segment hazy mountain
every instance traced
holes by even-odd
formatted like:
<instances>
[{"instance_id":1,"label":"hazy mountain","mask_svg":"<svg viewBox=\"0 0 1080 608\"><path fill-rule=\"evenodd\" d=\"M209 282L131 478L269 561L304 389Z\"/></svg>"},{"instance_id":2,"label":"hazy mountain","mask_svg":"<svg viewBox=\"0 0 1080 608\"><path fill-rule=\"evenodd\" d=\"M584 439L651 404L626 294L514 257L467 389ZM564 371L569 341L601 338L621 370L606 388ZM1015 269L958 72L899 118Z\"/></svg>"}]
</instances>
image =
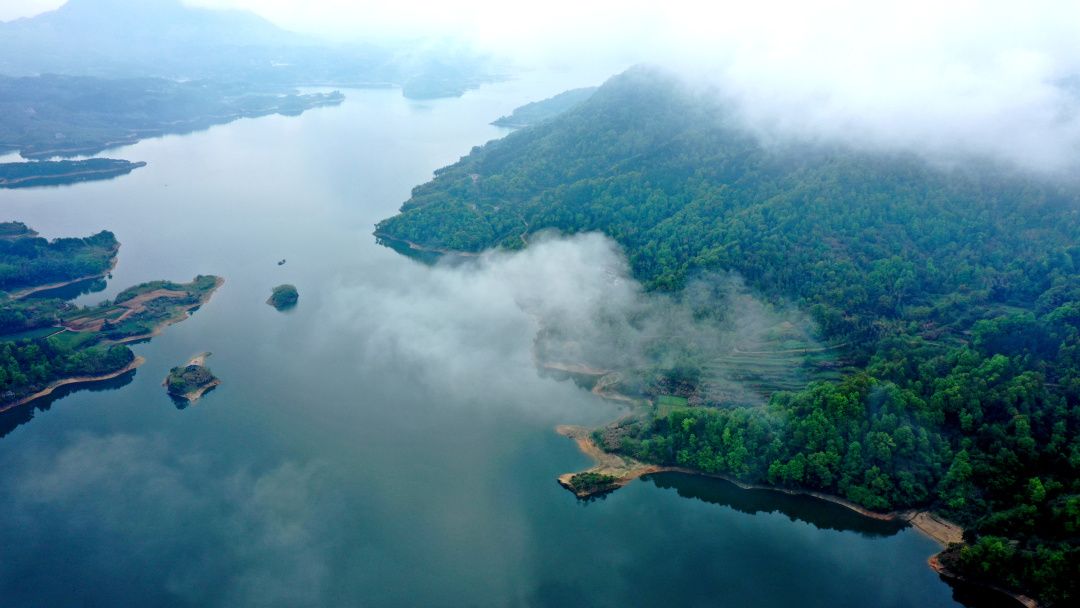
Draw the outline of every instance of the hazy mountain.
<instances>
[{"instance_id":1,"label":"hazy mountain","mask_svg":"<svg viewBox=\"0 0 1080 608\"><path fill-rule=\"evenodd\" d=\"M939 557L949 568L1063 605L1076 597L1074 511L1079 459L1068 460L1068 445L1079 446L1073 413L1080 397L1080 189L1074 184L974 164L945 169L914 155L802 142L761 142L737 119L729 106L665 73L639 67L611 79L585 101L561 114L480 147L415 189L400 214L377 225L383 242L439 251L532 248L532 235L551 228L565 233L602 232L619 242L636 277L650 287L687 297L709 287L708 277L735 271L751 289L782 306L792 302L811 315L846 367L845 381L813 383L795 392L773 392L766 404L738 405L725 390L726 372L761 389L756 369L796 365L776 357L802 351L793 346L742 348L717 357L702 349L681 356L672 367L652 370L642 394L657 400L671 393L712 407L652 410L636 422L619 423L603 432L602 447L639 459L739 477L749 483L779 484L833 493L872 509L932 508L963 524L971 547L952 549ZM1042 492L1043 482L1061 492L1052 497ZM864 448L882 440L890 449Z\"/></svg>"},{"instance_id":2,"label":"hazy mountain","mask_svg":"<svg viewBox=\"0 0 1080 608\"><path fill-rule=\"evenodd\" d=\"M263 53L271 48L304 43L303 38L279 28L252 13L240 11L220 11L185 7L179 0L71 0L59 9L0 25L0 72L15 75L55 72L76 74L140 76L147 75L196 77L213 70L215 65L240 63L251 47L263 47Z\"/></svg>"},{"instance_id":3,"label":"hazy mountain","mask_svg":"<svg viewBox=\"0 0 1080 608\"><path fill-rule=\"evenodd\" d=\"M325 84L411 83L422 88L428 79L439 84L429 87L435 96L458 95L484 80L484 62L473 54L444 44L427 45L403 44L398 48L359 44L335 45L285 30L250 12L237 10L216 10L190 7L177 0L71 0L56 10L6 23L0 23L0 74L19 76L52 73L114 77L161 77L175 79L207 78L284 85Z\"/></svg>"}]
</instances>

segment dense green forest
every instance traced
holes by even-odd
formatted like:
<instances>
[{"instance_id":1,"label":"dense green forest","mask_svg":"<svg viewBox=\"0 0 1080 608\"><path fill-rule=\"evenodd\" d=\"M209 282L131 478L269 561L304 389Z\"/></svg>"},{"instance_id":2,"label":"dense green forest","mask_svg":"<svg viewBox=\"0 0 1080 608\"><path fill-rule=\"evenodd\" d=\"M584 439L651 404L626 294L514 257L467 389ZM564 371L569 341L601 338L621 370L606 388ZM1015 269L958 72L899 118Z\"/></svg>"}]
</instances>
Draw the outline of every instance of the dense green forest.
<instances>
[{"instance_id":1,"label":"dense green forest","mask_svg":"<svg viewBox=\"0 0 1080 608\"><path fill-rule=\"evenodd\" d=\"M179 366L171 369L166 379L167 392L172 396L183 397L211 384L216 378L208 368L202 365L189 364L185 366Z\"/></svg>"},{"instance_id":2,"label":"dense green forest","mask_svg":"<svg viewBox=\"0 0 1080 608\"><path fill-rule=\"evenodd\" d=\"M104 231L87 238L60 238L51 241L38 237L23 224L16 222L3 223L3 233L0 237L0 290L8 292L24 288L72 280L88 276L105 274L111 266L119 248L119 244L112 232Z\"/></svg>"},{"instance_id":3,"label":"dense green forest","mask_svg":"<svg viewBox=\"0 0 1080 608\"><path fill-rule=\"evenodd\" d=\"M120 369L132 362L133 354L127 347L97 345L55 337L60 319L78 309L69 303L56 299L14 299L5 295L0 307L0 406L12 403L44 388L52 382L62 378L99 375ZM65 238L48 241L20 222L0 222L0 288L8 292L108 272L120 247L113 233L104 231L88 238Z\"/></svg>"},{"instance_id":4,"label":"dense green forest","mask_svg":"<svg viewBox=\"0 0 1080 608\"><path fill-rule=\"evenodd\" d=\"M6 405L41 390L54 381L65 378L91 376L107 374L123 368L132 362L134 356L130 348L120 345L81 348L73 346L55 338L0 341L0 406Z\"/></svg>"},{"instance_id":5,"label":"dense green forest","mask_svg":"<svg viewBox=\"0 0 1080 608\"><path fill-rule=\"evenodd\" d=\"M794 304L814 317L823 339L842 347L849 365L842 379L813 382L799 390L774 392L764 406L666 406L598 435L605 448L654 462L692 467L749 481L831 492L877 510L929 506L965 525L968 544L942 556L952 570L1031 593L1050 605L1068 605L1080 596L1080 191L1074 184L1014 174L1006 168L975 166L940 168L911 155L802 143L764 145L745 131L725 105L651 69L636 68L609 81L588 100L560 116L485 145L415 189L399 215L379 223L376 234L386 241L405 240L436 248L476 251L493 246L520 248L539 230L604 231L624 248L635 276L649 288L676 293L706 271L736 271L759 295Z\"/></svg>"},{"instance_id":6,"label":"dense green forest","mask_svg":"<svg viewBox=\"0 0 1080 608\"><path fill-rule=\"evenodd\" d=\"M532 102L517 108L509 115L500 117L491 123L492 125L511 128L520 128L536 124L559 115L587 100L596 91L596 87L586 87L566 91L550 98L535 102Z\"/></svg>"}]
</instances>

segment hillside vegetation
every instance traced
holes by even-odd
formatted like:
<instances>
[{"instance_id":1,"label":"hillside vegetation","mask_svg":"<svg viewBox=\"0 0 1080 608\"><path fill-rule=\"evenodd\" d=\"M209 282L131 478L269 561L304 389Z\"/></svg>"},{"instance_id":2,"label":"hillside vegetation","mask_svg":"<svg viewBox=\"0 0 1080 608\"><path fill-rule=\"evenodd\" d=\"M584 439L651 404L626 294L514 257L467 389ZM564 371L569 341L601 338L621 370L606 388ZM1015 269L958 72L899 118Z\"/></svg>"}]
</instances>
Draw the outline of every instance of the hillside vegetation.
<instances>
[{"instance_id":1,"label":"hillside vegetation","mask_svg":"<svg viewBox=\"0 0 1080 608\"><path fill-rule=\"evenodd\" d=\"M398 215L378 224L377 236L436 248L476 251L491 247L520 248L539 230L602 231L623 246L635 276L651 289L676 293L704 271L735 271L759 294L774 301L792 302L814 318L823 339L842 348L850 365L841 378L784 386L763 405L666 406L599 438L605 448L645 460L730 475L744 480L834 493L876 510L929 506L965 525L967 544L942 556L948 566L972 578L999 582L1059 606L1080 598L1080 249L1080 194L1076 187L989 167L937 168L914 156L794 143L766 147L742 129L724 105L650 69L636 68L609 81L586 101L562 115L480 147L415 190Z\"/></svg>"}]
</instances>

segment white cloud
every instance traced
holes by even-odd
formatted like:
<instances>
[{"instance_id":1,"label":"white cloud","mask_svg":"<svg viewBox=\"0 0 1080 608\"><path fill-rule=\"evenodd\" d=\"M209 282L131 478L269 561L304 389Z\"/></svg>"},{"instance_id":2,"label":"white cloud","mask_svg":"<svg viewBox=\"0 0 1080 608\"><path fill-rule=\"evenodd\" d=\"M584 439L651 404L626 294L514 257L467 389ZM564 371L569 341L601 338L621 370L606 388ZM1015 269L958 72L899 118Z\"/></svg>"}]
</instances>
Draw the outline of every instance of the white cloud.
<instances>
[{"instance_id":1,"label":"white cloud","mask_svg":"<svg viewBox=\"0 0 1080 608\"><path fill-rule=\"evenodd\" d=\"M434 35L455 37L523 64L604 68L614 72L633 63L646 62L677 67L698 79L718 84L744 102L747 118L763 132L852 140L862 144L896 146L942 156L973 153L1041 169L1073 169L1080 152L1080 117L1076 92L1061 88L1060 81L1080 74L1080 4L1074 0L1032 0L1023 3L996 0L906 1L824 0L813 2L781 0L703 2L676 0L661 3L632 0L550 0L544 3L473 0L434 3L429 0L184 0L192 5L251 9L287 28L341 38L373 41ZM7 13L58 4L58 0L8 0Z\"/></svg>"},{"instance_id":2,"label":"white cloud","mask_svg":"<svg viewBox=\"0 0 1080 608\"><path fill-rule=\"evenodd\" d=\"M973 154L1015 162L1024 167L1054 170L1072 169L1080 155L1080 115L1075 94L1058 86L1060 80L1080 73L1080 4L1072 0L1035 0L1023 3L987 0L866 2L862 0L727 2L670 2L553 0L544 3L473 0L440 3L412 0L391 3L345 0L189 0L203 5L247 7L289 27L343 37L443 35L459 36L480 48L530 64L611 66L612 71L639 61L677 67L699 80L716 83L742 101L746 115L758 129L773 134L844 139L862 144L896 146L942 157Z\"/></svg>"}]
</instances>

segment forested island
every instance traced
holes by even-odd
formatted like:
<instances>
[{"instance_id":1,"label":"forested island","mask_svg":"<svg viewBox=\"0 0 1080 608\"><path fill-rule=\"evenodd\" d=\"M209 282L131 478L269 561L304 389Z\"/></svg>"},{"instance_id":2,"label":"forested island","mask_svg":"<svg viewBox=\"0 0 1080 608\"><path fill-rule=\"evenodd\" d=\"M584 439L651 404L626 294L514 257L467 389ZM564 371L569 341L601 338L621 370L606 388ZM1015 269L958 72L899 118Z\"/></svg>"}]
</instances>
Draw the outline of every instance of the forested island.
<instances>
[{"instance_id":1,"label":"forested island","mask_svg":"<svg viewBox=\"0 0 1080 608\"><path fill-rule=\"evenodd\" d=\"M0 288L7 292L0 303L0 412L48 395L61 385L109 380L132 370L142 362L125 344L150 338L169 325L181 321L208 301L222 281L218 276L200 276L186 285L161 280L127 288L111 300L92 307L80 307L60 298L35 298L34 293L63 284L103 276L114 265L119 246L113 234L105 231L89 238L45 240L19 221L0 224Z\"/></svg>"},{"instance_id":2,"label":"forested island","mask_svg":"<svg viewBox=\"0 0 1080 608\"><path fill-rule=\"evenodd\" d=\"M207 392L220 385L220 381L205 365L205 360L211 353L207 352L192 358L186 365L172 368L163 383L169 395L187 404L192 404L196 402Z\"/></svg>"},{"instance_id":3,"label":"forested island","mask_svg":"<svg viewBox=\"0 0 1080 608\"><path fill-rule=\"evenodd\" d=\"M290 284L284 284L276 286L272 289L272 293L266 303L280 311L288 309L296 305L299 296L296 287Z\"/></svg>"},{"instance_id":4,"label":"forested island","mask_svg":"<svg viewBox=\"0 0 1080 608\"><path fill-rule=\"evenodd\" d=\"M8 163L0 163L0 188L20 188L71 184L86 181L101 180L127 174L136 169L145 166L146 162L132 162L123 160L95 158L85 160L43 161Z\"/></svg>"},{"instance_id":5,"label":"forested island","mask_svg":"<svg viewBox=\"0 0 1080 608\"><path fill-rule=\"evenodd\" d=\"M633 275L651 290L670 293L676 302L696 279L710 272L736 272L753 292L773 302L792 302L814 320L835 373L801 384L774 382L748 387L764 400L728 398L708 386L713 367L771 365L777 357L819 357L814 348L784 348L785 337L762 349L735 348L720 362L687 356L666 367L658 363L647 380L623 388L642 404L633 417L596 432L591 439L606 452L647 463L721 475L746 483L833 495L874 513L927 508L963 525L964 538L938 557L946 571L1036 597L1047 605L1068 605L1080 596L1080 251L1080 187L976 164L944 170L916 156L807 143L762 146L721 103L685 88L674 76L637 67L608 81L587 100L554 118L484 145L415 190L398 215L378 224L376 235L431 250L476 252L491 247L520 249L540 230L605 232L625 249ZM587 489L591 479L580 478L575 489Z\"/></svg>"}]
</instances>

